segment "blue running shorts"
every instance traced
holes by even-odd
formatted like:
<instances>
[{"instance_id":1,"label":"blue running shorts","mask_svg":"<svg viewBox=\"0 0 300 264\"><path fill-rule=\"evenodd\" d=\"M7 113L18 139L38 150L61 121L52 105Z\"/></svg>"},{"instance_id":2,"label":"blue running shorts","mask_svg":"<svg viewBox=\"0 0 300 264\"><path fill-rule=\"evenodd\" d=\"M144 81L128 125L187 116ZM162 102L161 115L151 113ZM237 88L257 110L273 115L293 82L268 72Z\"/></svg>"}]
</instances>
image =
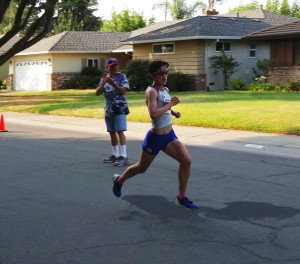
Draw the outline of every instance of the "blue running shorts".
<instances>
[{"instance_id":1,"label":"blue running shorts","mask_svg":"<svg viewBox=\"0 0 300 264\"><path fill-rule=\"evenodd\" d=\"M177 139L177 137L173 129L167 134L163 135L156 134L154 133L150 130L146 135L142 144L142 149L147 153L152 155L156 155L160 152L159 151L164 149L169 143L176 139Z\"/></svg>"}]
</instances>

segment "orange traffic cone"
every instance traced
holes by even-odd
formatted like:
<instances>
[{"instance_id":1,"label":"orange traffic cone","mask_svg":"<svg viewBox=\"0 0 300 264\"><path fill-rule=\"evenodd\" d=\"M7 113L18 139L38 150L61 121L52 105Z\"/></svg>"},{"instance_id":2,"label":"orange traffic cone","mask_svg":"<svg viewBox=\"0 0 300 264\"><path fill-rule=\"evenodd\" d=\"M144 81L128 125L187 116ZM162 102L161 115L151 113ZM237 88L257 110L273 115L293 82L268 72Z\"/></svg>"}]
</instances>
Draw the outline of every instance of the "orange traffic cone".
<instances>
[{"instance_id":1,"label":"orange traffic cone","mask_svg":"<svg viewBox=\"0 0 300 264\"><path fill-rule=\"evenodd\" d=\"M0 132L6 132L9 131L5 129L4 119L3 115L1 115L0 128Z\"/></svg>"}]
</instances>

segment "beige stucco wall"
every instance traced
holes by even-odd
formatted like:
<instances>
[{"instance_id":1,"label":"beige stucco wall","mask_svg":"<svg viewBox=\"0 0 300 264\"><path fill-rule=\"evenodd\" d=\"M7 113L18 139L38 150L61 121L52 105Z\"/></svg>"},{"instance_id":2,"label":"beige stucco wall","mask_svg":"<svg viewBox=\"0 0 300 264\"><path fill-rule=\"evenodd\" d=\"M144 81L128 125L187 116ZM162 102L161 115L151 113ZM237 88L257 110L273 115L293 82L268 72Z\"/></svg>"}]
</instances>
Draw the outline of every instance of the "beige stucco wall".
<instances>
[{"instance_id":1,"label":"beige stucco wall","mask_svg":"<svg viewBox=\"0 0 300 264\"><path fill-rule=\"evenodd\" d=\"M95 53L74 53L70 54L58 53L49 53L45 54L21 55L15 56L10 60L13 62L9 70L9 74L13 74L13 65L15 65L15 62L25 61L44 60L48 60L49 64L49 69L48 73L63 73L67 72L80 73L84 65L82 65L82 60L90 58L93 59L99 59L101 68L105 70L105 63L109 57L115 57L119 59L120 64L120 68L125 67L126 63L131 59L131 55L129 55L118 53L107 53L103 54Z\"/></svg>"},{"instance_id":2,"label":"beige stucco wall","mask_svg":"<svg viewBox=\"0 0 300 264\"><path fill-rule=\"evenodd\" d=\"M191 40L187 41L165 42L162 43L175 43L175 52L170 54L152 54L152 43L146 44L135 44L134 46L133 59L145 59L149 60L160 59L169 62L170 66L170 72L181 72L187 74L194 75L205 74L205 50L204 41L198 40ZM154 44L159 44L158 42Z\"/></svg>"},{"instance_id":3,"label":"beige stucco wall","mask_svg":"<svg viewBox=\"0 0 300 264\"><path fill-rule=\"evenodd\" d=\"M6 79L8 74L9 64L8 60L7 62L6 62L2 65L0 67L0 81L2 81Z\"/></svg>"},{"instance_id":4,"label":"beige stucco wall","mask_svg":"<svg viewBox=\"0 0 300 264\"><path fill-rule=\"evenodd\" d=\"M67 72L80 73L84 65L82 65L82 60L85 59L99 59L100 61L100 66L104 66L105 61L107 57L106 56L108 55L102 54L104 55L93 53L86 54L80 53L76 54L67 54L55 53L53 54L52 55L52 62L53 72L56 73L62 73Z\"/></svg>"},{"instance_id":5,"label":"beige stucco wall","mask_svg":"<svg viewBox=\"0 0 300 264\"><path fill-rule=\"evenodd\" d=\"M10 61L13 62L9 64L9 74L13 74L15 65L16 62L27 61L43 60L47 60L51 59L51 55L47 54L35 54L31 55L20 55L12 57ZM51 63L49 63L49 68L48 73L51 73L52 70Z\"/></svg>"},{"instance_id":6,"label":"beige stucco wall","mask_svg":"<svg viewBox=\"0 0 300 264\"><path fill-rule=\"evenodd\" d=\"M86 59L99 59L100 67L103 70L105 70L105 64L109 57L116 57L119 61L121 70L125 67L126 63L133 57L129 54L117 53L107 53L103 54L95 53L74 53L70 54L60 53L44 53L46 54L41 54L19 55L12 57L9 67L10 82L9 86L11 90L13 90L15 81L14 78L14 74L15 66L17 62L25 61L46 60L48 61L48 67L47 74L49 91L50 90L60 89L65 82L69 79L75 74L79 74L81 72L82 68L86 66Z\"/></svg>"}]
</instances>

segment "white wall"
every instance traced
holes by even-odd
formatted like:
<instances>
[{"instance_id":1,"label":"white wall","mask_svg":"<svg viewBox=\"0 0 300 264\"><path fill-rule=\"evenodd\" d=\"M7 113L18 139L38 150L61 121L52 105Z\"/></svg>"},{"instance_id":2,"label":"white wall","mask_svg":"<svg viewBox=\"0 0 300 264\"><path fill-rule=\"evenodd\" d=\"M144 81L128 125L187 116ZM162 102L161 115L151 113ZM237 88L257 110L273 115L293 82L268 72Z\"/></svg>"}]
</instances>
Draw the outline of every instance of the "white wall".
<instances>
[{"instance_id":1,"label":"white wall","mask_svg":"<svg viewBox=\"0 0 300 264\"><path fill-rule=\"evenodd\" d=\"M270 49L268 44L263 42L256 42L256 48L257 46L256 54L256 58L249 58L249 46L250 42L236 40L231 42L231 50L230 54L241 64L238 71L231 76L231 79L234 79L238 77L242 78L246 84L248 84L254 81L254 74L252 68L256 68L256 64L259 59L270 59ZM210 90L223 90L224 86L223 81L223 77L221 73L214 74L213 72L214 70L210 67L208 58L212 56L217 56L221 53L215 51L215 45L216 41L207 41L206 46L206 51L207 56L206 61L207 62L206 67L206 72L208 73L207 78L207 86L209 86Z\"/></svg>"}]
</instances>

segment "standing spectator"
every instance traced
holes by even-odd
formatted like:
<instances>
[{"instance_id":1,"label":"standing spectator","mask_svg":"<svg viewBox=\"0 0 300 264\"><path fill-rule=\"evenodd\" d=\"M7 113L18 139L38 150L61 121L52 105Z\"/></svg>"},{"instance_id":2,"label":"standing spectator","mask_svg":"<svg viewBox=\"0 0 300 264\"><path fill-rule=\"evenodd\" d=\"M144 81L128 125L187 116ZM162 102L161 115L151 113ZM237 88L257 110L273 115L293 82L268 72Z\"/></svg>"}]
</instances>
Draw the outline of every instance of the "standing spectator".
<instances>
[{"instance_id":1,"label":"standing spectator","mask_svg":"<svg viewBox=\"0 0 300 264\"><path fill-rule=\"evenodd\" d=\"M113 175L113 192L115 196L120 197L123 184L129 179L137 175L138 174L146 172L149 167L159 152L161 150L174 159L179 163L178 175L179 185L178 194L176 198L176 204L190 209L196 209L199 207L186 197L186 192L191 166L191 157L186 147L177 137L172 126L172 115L179 119L181 116L180 112L172 110L171 108L181 102L177 96L171 97L168 89L165 85L167 81L169 63L161 60L154 60L149 67L149 75L153 80L153 84L146 89L146 104L148 109L149 115L152 120L152 129L150 129L146 135L142 145L142 149L137 163L127 168L121 175L117 174Z\"/></svg>"},{"instance_id":2,"label":"standing spectator","mask_svg":"<svg viewBox=\"0 0 300 264\"><path fill-rule=\"evenodd\" d=\"M105 121L108 132L110 136L112 148L112 155L104 159L104 163L113 163L114 166L124 166L128 164L128 160L126 146L126 138L124 133L127 129L127 123L126 116L129 112L128 106L125 94L129 89L128 79L127 79L126 75L119 72L119 61L115 58L110 58L107 62L108 73L104 73L98 86L96 89L96 94L97 96L104 93L105 99Z\"/></svg>"}]
</instances>

